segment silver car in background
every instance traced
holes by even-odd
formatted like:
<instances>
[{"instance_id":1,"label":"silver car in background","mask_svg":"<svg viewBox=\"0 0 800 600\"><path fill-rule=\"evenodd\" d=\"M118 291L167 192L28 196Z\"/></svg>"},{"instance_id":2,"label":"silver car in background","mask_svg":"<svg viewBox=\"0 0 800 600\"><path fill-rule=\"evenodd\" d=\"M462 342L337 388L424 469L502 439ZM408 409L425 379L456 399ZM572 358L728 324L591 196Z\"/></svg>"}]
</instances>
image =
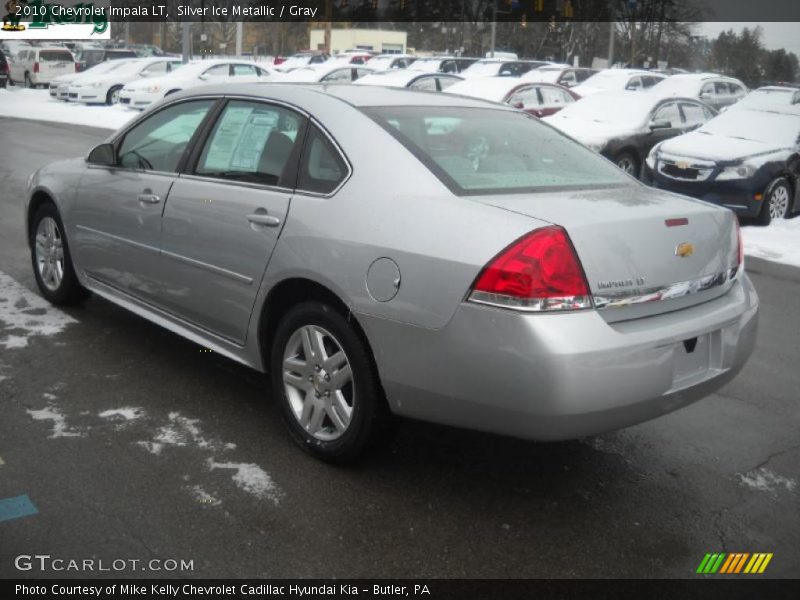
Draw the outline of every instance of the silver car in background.
<instances>
[{"instance_id":1,"label":"silver car in background","mask_svg":"<svg viewBox=\"0 0 800 600\"><path fill-rule=\"evenodd\" d=\"M221 354L268 374L293 438L310 453L329 461L349 461L380 440L392 414L532 439L568 439L620 428L673 411L710 393L732 379L750 356L756 339L758 297L744 270L737 219L729 210L643 186L604 159L520 110L470 98L369 86L266 83L204 87L167 97L84 157L49 164L32 175L25 214L34 272L42 294L57 305L82 301L90 291Z\"/></svg>"}]
</instances>

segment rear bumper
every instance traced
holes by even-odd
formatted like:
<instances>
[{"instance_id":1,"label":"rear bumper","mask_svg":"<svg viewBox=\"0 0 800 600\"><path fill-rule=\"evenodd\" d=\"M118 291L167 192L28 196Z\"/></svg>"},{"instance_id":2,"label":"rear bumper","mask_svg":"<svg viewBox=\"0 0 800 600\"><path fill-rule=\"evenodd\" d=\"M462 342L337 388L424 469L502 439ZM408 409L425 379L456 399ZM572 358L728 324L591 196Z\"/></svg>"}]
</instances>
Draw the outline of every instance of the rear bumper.
<instances>
[{"instance_id":1,"label":"rear bumper","mask_svg":"<svg viewBox=\"0 0 800 600\"><path fill-rule=\"evenodd\" d=\"M392 410L397 414L424 420L525 438L545 440L572 439L626 427L674 411L717 390L737 374L753 351L757 334L758 297L750 281L744 274L726 295L700 305L662 315L609 324L598 310L542 315L527 314L464 303L444 329L431 330L360 316L374 349L381 380ZM683 341L698 339L694 352L689 355Z\"/></svg>"}]
</instances>

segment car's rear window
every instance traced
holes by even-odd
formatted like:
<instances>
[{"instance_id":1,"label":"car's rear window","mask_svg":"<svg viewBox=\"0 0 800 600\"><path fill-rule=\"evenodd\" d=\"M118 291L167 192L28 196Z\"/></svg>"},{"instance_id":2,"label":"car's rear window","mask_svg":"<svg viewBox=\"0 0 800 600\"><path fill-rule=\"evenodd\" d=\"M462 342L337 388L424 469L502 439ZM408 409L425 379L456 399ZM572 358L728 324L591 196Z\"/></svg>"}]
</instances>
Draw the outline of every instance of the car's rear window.
<instances>
[{"instance_id":1,"label":"car's rear window","mask_svg":"<svg viewBox=\"0 0 800 600\"><path fill-rule=\"evenodd\" d=\"M50 50L43 50L39 52L39 60L43 62L72 62L73 58L72 54L66 51Z\"/></svg>"},{"instance_id":2,"label":"car's rear window","mask_svg":"<svg viewBox=\"0 0 800 600\"><path fill-rule=\"evenodd\" d=\"M510 193L605 186L629 185L632 181L608 161L525 113L515 111L477 108L414 106L392 107L367 107L362 110L382 126L415 155L456 194L463 195Z\"/></svg>"}]
</instances>

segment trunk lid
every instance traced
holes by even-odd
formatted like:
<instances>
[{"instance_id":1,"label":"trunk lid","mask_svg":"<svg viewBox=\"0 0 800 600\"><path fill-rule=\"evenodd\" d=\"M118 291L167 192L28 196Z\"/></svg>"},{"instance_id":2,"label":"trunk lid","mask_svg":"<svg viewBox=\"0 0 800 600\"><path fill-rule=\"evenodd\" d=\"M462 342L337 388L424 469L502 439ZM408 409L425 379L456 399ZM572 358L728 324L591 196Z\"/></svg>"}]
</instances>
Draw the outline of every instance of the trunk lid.
<instances>
[{"instance_id":1,"label":"trunk lid","mask_svg":"<svg viewBox=\"0 0 800 600\"><path fill-rule=\"evenodd\" d=\"M564 227L571 238L581 262L597 307L609 321L626 320L677 310L719 297L731 289L731 269L737 266L738 244L733 212L706 203L665 192L635 185L603 190L572 191L472 197L477 201Z\"/></svg>"}]
</instances>

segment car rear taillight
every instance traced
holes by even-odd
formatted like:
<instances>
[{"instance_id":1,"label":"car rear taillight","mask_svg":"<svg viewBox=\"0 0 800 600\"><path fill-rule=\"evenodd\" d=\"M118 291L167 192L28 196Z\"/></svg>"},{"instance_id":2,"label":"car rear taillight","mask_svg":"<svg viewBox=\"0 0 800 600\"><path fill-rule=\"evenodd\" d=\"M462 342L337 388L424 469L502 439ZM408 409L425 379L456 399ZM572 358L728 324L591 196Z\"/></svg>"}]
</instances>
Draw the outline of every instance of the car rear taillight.
<instances>
[{"instance_id":1,"label":"car rear taillight","mask_svg":"<svg viewBox=\"0 0 800 600\"><path fill-rule=\"evenodd\" d=\"M36 62L34 62L33 68L33 72L36 74L38 74L40 69L40 66L38 61Z\"/></svg>"},{"instance_id":2,"label":"car rear taillight","mask_svg":"<svg viewBox=\"0 0 800 600\"><path fill-rule=\"evenodd\" d=\"M480 273L469 296L469 301L528 311L559 311L592 308L592 303L588 283L574 248L565 230L557 226L549 226L534 231L522 237L495 257Z\"/></svg>"},{"instance_id":3,"label":"car rear taillight","mask_svg":"<svg viewBox=\"0 0 800 600\"><path fill-rule=\"evenodd\" d=\"M743 240L742 236L741 229L738 217L734 216L735 224L736 225L737 241L738 246L737 251L737 268L741 268L743 264L744 260L744 249Z\"/></svg>"}]
</instances>

